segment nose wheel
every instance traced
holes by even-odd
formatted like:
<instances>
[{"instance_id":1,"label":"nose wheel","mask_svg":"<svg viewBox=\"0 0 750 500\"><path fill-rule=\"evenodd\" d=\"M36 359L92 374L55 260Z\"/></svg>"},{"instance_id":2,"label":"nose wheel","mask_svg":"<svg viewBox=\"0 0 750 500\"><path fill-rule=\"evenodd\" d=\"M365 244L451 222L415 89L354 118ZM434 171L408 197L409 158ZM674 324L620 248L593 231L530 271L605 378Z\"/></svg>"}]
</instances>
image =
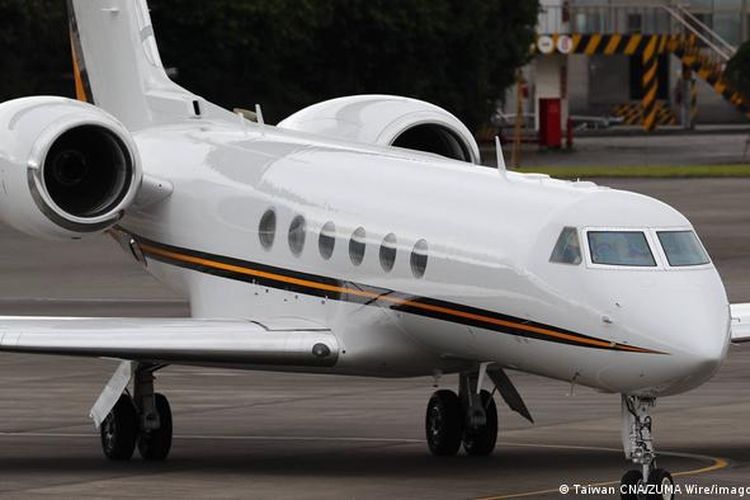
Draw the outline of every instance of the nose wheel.
<instances>
[{"instance_id":1,"label":"nose wheel","mask_svg":"<svg viewBox=\"0 0 750 500\"><path fill-rule=\"evenodd\" d=\"M621 480L621 499L626 500L658 499L663 500L674 500L674 482L672 476L667 470L656 467L656 455L652 438L652 419L649 413L655 403L655 399L623 395L622 400L623 430L623 444L626 457L641 468L626 472Z\"/></svg>"},{"instance_id":2,"label":"nose wheel","mask_svg":"<svg viewBox=\"0 0 750 500\"><path fill-rule=\"evenodd\" d=\"M644 483L642 470L631 470L625 473L621 481L621 500L638 500L647 499L670 500L674 499L674 482L670 473L666 470L657 468L651 471L649 475L648 480ZM653 492L646 493L649 489L653 489ZM656 486L655 490L652 486Z\"/></svg>"}]
</instances>

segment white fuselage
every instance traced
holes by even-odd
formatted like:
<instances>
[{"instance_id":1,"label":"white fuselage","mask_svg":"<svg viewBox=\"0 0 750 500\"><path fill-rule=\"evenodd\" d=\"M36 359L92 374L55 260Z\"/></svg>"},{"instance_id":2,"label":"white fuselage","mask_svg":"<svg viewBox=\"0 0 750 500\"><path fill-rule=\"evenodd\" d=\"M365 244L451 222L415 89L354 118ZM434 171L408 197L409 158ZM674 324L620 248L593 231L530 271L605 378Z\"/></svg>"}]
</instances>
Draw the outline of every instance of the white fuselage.
<instances>
[{"instance_id":1,"label":"white fuselage","mask_svg":"<svg viewBox=\"0 0 750 500\"><path fill-rule=\"evenodd\" d=\"M491 361L508 367L615 392L669 395L696 386L712 375L726 355L729 327L728 303L721 280L712 264L682 269L669 268L655 241L655 229L692 229L688 220L667 205L643 196L599 187L587 182L565 182L534 175L502 174L495 170L410 151L338 142L252 124L233 126L205 120L192 125L146 129L134 134L146 175L170 179L174 194L160 204L129 213L120 226L138 239L152 273L188 297L194 317L304 318L330 327L342 346L337 365L325 372L381 376L412 376L454 371ZM646 232L659 265L645 270L593 265L583 237L584 262L577 266L551 263L550 254L563 227L637 229ZM264 249L259 238L259 221L270 208L277 215L272 248ZM289 248L289 226L298 215L305 219L304 244L298 256ZM427 263L423 277L414 276L410 259L416 242L427 244ZM318 236L325 224L335 228L335 245L330 260L321 255ZM352 263L349 242L357 229L364 229L365 254L360 266ZM395 264L389 272L381 264L380 247L387 235L396 248Z\"/></svg>"}]
</instances>

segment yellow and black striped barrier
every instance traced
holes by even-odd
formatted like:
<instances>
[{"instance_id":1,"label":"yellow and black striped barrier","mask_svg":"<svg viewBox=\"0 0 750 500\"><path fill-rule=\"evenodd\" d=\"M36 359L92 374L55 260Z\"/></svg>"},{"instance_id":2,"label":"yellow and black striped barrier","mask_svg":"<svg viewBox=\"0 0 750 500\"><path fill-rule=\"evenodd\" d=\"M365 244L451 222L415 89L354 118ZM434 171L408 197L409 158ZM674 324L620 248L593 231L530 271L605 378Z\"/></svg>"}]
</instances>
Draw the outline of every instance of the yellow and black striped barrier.
<instances>
[{"instance_id":1,"label":"yellow and black striped barrier","mask_svg":"<svg viewBox=\"0 0 750 500\"><path fill-rule=\"evenodd\" d=\"M657 53L662 54L672 50L678 45L683 44L691 39L691 36L681 35L656 34L652 35L642 34L605 34L597 33L585 34L577 33L570 35L556 33L548 35L539 35L534 49L545 54L555 52L567 54L604 55L625 55L630 56L642 54L650 45L655 44ZM565 43L561 43L564 38Z\"/></svg>"},{"instance_id":2,"label":"yellow and black striped barrier","mask_svg":"<svg viewBox=\"0 0 750 500\"><path fill-rule=\"evenodd\" d=\"M646 131L651 131L664 122L672 123L674 115L668 116L664 109L657 106L659 56L695 42L690 36L665 34L621 34L617 33L607 34L596 33L586 34L577 33L570 35L558 34L542 35L538 38L537 49L543 53L551 53L582 54L590 56L599 55L620 55L641 57L643 65L642 87L644 96L641 103L641 107L626 114L626 124L638 118Z\"/></svg>"},{"instance_id":3,"label":"yellow and black striped barrier","mask_svg":"<svg viewBox=\"0 0 750 500\"><path fill-rule=\"evenodd\" d=\"M675 39L680 37L680 35L653 35L631 34L595 34L576 34L572 35L572 53L591 55L601 54L604 55L626 55L630 56L643 53L647 48L655 44L655 49L658 54L662 54L666 51L670 39Z\"/></svg>"},{"instance_id":4,"label":"yellow and black striped barrier","mask_svg":"<svg viewBox=\"0 0 750 500\"><path fill-rule=\"evenodd\" d=\"M656 126L656 102L658 91L658 73L659 41L657 37L651 37L642 53L643 72L642 77L643 97L642 101L643 107L643 128L649 132L655 130Z\"/></svg>"},{"instance_id":5,"label":"yellow and black striped barrier","mask_svg":"<svg viewBox=\"0 0 750 500\"><path fill-rule=\"evenodd\" d=\"M630 103L617 105L612 108L610 112L612 116L623 118L623 124L628 125L637 125L643 122L643 107L641 102L632 102ZM660 126L673 125L677 125L677 117L671 108L661 101L657 101L655 105L656 113L656 124Z\"/></svg>"},{"instance_id":6,"label":"yellow and black striped barrier","mask_svg":"<svg viewBox=\"0 0 750 500\"><path fill-rule=\"evenodd\" d=\"M693 71L716 91L720 95L730 102L741 112L750 118L750 101L743 92L737 89L729 82L724 77L723 67L719 64L709 59L698 51L689 47L677 47L674 52L682 61L684 65Z\"/></svg>"},{"instance_id":7,"label":"yellow and black striped barrier","mask_svg":"<svg viewBox=\"0 0 750 500\"><path fill-rule=\"evenodd\" d=\"M657 105L658 83L658 57L663 54L673 53L682 60L683 64L703 79L716 91L750 119L750 96L727 81L724 75L723 67L702 54L697 45L697 37L691 34L683 35L661 34L629 34L577 33L569 35L557 34L538 35L535 50L544 54L559 53L563 54L606 55L621 55L641 57L643 65L643 74L642 78L643 94L641 118L644 129L651 131L661 123L660 112ZM691 87L690 104L690 120L693 124L697 108L696 91L694 85Z\"/></svg>"}]
</instances>

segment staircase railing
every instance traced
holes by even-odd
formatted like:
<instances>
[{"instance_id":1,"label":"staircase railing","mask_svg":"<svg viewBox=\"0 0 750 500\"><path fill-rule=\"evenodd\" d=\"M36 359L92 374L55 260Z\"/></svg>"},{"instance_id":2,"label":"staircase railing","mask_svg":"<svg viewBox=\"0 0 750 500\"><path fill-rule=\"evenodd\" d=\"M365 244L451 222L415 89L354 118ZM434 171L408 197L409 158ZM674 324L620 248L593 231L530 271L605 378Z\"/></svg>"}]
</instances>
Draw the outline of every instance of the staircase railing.
<instances>
[{"instance_id":1,"label":"staircase railing","mask_svg":"<svg viewBox=\"0 0 750 500\"><path fill-rule=\"evenodd\" d=\"M601 4L592 3L581 5L545 6L540 14L537 29L541 34L560 33L628 33L635 32L645 34L692 34L703 43L703 52L710 51L713 59L722 64L726 63L735 53L737 49L683 5L667 0L659 2L615 2L602 0Z\"/></svg>"},{"instance_id":2,"label":"staircase railing","mask_svg":"<svg viewBox=\"0 0 750 500\"><path fill-rule=\"evenodd\" d=\"M737 49L730 44L716 32L682 6L659 5L665 11L683 28L694 35L706 45L719 59L721 63L725 63L733 56Z\"/></svg>"},{"instance_id":3,"label":"staircase railing","mask_svg":"<svg viewBox=\"0 0 750 500\"><path fill-rule=\"evenodd\" d=\"M715 31L709 27L702 21L682 5L677 5L676 8L688 19L699 26L716 41L727 50L727 54L731 58L737 51L738 48L728 42Z\"/></svg>"}]
</instances>

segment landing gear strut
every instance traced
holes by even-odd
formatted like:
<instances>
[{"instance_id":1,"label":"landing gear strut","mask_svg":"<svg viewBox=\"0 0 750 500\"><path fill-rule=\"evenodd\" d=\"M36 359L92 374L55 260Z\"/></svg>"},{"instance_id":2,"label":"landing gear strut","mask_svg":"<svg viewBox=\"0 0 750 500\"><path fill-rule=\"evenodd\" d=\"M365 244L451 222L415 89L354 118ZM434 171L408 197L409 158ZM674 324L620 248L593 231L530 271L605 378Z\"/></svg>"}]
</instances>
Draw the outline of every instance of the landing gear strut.
<instances>
[{"instance_id":1,"label":"landing gear strut","mask_svg":"<svg viewBox=\"0 0 750 500\"><path fill-rule=\"evenodd\" d=\"M449 390L440 390L435 392L429 401L425 418L425 427L428 446L432 454L439 456L451 456L457 454L462 444L467 455L485 456L493 453L496 443L498 424L497 409L491 393L485 390L477 392L478 373L461 374L459 394Z\"/></svg>"},{"instance_id":2,"label":"landing gear strut","mask_svg":"<svg viewBox=\"0 0 750 500\"><path fill-rule=\"evenodd\" d=\"M153 392L154 372L164 366L139 364L134 372L133 397L126 393L121 396L100 427L101 442L104 455L111 460L125 461L132 458L136 445L143 460L154 461L166 460L171 448L172 436L172 418L170 406L165 395Z\"/></svg>"},{"instance_id":3,"label":"landing gear strut","mask_svg":"<svg viewBox=\"0 0 750 500\"><path fill-rule=\"evenodd\" d=\"M655 404L656 399L623 395L622 400L623 432L623 444L626 457L640 468L628 471L621 480L621 499L626 500L634 500L644 498L654 498L670 500L674 498L673 490L674 482L671 475L668 471L656 467L656 456L652 436L652 419L649 413ZM643 495L646 491L645 485L658 487L653 495Z\"/></svg>"}]
</instances>

